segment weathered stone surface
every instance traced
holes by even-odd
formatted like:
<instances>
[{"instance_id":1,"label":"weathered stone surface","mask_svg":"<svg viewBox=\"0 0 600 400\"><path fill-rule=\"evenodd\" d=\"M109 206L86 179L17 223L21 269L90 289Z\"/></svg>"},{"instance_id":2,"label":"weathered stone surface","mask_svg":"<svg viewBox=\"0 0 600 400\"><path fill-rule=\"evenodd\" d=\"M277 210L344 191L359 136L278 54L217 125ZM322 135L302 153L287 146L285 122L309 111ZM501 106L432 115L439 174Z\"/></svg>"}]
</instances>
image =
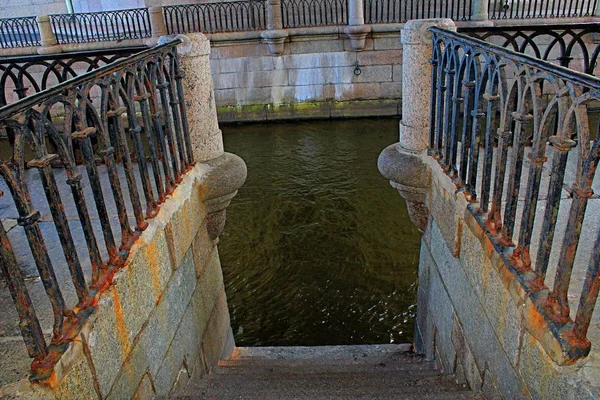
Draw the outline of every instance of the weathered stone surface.
<instances>
[{"instance_id":1,"label":"weathered stone surface","mask_svg":"<svg viewBox=\"0 0 600 400\"><path fill-rule=\"evenodd\" d=\"M224 291L223 277L217 250L211 254L211 258L198 281L197 288L192 298L192 304L198 331L202 336L205 332L215 304L220 293Z\"/></svg>"},{"instance_id":2,"label":"weathered stone surface","mask_svg":"<svg viewBox=\"0 0 600 400\"><path fill-rule=\"evenodd\" d=\"M192 254L190 249L182 261L180 266L173 274L161 299L150 316L146 325L137 339L131 346L131 352L122 367L109 394L108 398L131 398L145 372L149 370L150 376L156 376L173 338L186 310L196 286L195 271Z\"/></svg>"},{"instance_id":3,"label":"weathered stone surface","mask_svg":"<svg viewBox=\"0 0 600 400\"><path fill-rule=\"evenodd\" d=\"M205 359L209 366L216 366L221 357L224 347L229 337L231 330L229 314L225 292L221 291L218 297L208 323L207 328L203 336L202 345L203 352Z\"/></svg>"},{"instance_id":4,"label":"weathered stone surface","mask_svg":"<svg viewBox=\"0 0 600 400\"><path fill-rule=\"evenodd\" d=\"M82 400L87 399L101 399L100 394L96 392L95 386L94 377L87 360L85 357L80 357L78 362L73 365L70 370L64 372L65 376L63 380L58 384L55 393L56 398L67 400L72 399Z\"/></svg>"},{"instance_id":5,"label":"weathered stone surface","mask_svg":"<svg viewBox=\"0 0 600 400\"><path fill-rule=\"evenodd\" d=\"M141 400L150 399L154 397L155 393L154 386L150 375L146 373L132 398L134 400Z\"/></svg>"},{"instance_id":6,"label":"weathered stone surface","mask_svg":"<svg viewBox=\"0 0 600 400\"><path fill-rule=\"evenodd\" d=\"M212 253L216 251L216 247L213 243L209 236L206 225L206 220L205 220L196 235L192 244L192 249L197 279L201 276L212 256Z\"/></svg>"}]
</instances>

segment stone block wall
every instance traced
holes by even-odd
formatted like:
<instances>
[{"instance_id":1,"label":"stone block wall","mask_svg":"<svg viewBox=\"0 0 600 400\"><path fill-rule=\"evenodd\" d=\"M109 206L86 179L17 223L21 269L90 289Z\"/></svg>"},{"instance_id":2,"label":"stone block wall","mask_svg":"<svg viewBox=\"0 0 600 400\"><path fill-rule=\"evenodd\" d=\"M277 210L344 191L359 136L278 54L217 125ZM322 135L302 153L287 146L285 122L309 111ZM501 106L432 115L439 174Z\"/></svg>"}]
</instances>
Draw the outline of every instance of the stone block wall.
<instances>
[{"instance_id":1,"label":"stone block wall","mask_svg":"<svg viewBox=\"0 0 600 400\"><path fill-rule=\"evenodd\" d=\"M569 366L560 366L554 362L540 342L529 333L527 318L530 318L526 300L519 299L509 281L509 274L498 268L497 255L475 223L470 223L470 212L466 209L467 203L462 193L456 193L455 187L436 161L428 157L432 183L426 201L430 213L428 223L422 241L419 268L419 284L415 341L417 349L436 361L445 372L453 372L474 390L482 390L488 398L533 399L563 398L568 399L590 399L599 397L597 355L593 350L589 357Z\"/></svg>"},{"instance_id":2,"label":"stone block wall","mask_svg":"<svg viewBox=\"0 0 600 400\"><path fill-rule=\"evenodd\" d=\"M269 55L268 46L250 34L238 34L235 38L230 34L215 34L211 36L211 66L215 90L215 97L220 121L228 122L307 118L326 118L364 116L398 116L401 110L400 98L402 81L401 70L402 55L398 23L394 28L368 34L364 51L356 52L351 50L349 38L343 33L343 27L328 27L299 30L291 30L290 37L285 43L283 55L277 56Z\"/></svg>"},{"instance_id":3,"label":"stone block wall","mask_svg":"<svg viewBox=\"0 0 600 400\"><path fill-rule=\"evenodd\" d=\"M165 396L183 386L191 378L197 378L209 372L221 358L226 358L231 354L234 344L216 241L209 236L205 195L207 191L205 179L211 167L206 164L197 164L184 178L173 194L161 207L160 211L132 248L125 266L116 273L112 283L99 298L97 307L79 335L61 358L46 386L33 386L25 381L0 389L0 394L21 398L108 399L150 398L154 396Z\"/></svg>"}]
</instances>

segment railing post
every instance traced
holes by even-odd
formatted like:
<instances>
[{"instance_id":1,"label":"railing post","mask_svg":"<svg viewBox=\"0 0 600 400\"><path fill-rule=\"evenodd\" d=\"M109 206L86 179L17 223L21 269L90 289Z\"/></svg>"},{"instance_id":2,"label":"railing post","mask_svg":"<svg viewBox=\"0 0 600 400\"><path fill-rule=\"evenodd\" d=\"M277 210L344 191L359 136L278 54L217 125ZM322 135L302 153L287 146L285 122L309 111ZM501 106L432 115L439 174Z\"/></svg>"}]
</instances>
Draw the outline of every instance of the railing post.
<instances>
[{"instance_id":1,"label":"railing post","mask_svg":"<svg viewBox=\"0 0 600 400\"><path fill-rule=\"evenodd\" d=\"M471 21L487 21L489 17L488 18L489 12L489 0L473 0L472 8L471 13Z\"/></svg>"},{"instance_id":2,"label":"railing post","mask_svg":"<svg viewBox=\"0 0 600 400\"><path fill-rule=\"evenodd\" d=\"M431 34L428 29L434 26L455 31L456 27L451 19L409 20L402 29L401 38L403 49L402 72L402 119L400 123L399 143L388 146L379 156L378 167L381 174L390 180L390 184L397 189L406 201L411 221L423 231L426 225L429 212L425 204L425 197L430 185L430 173L427 165L423 158L429 145L429 115L431 96L431 76L432 66L429 61L432 54L432 43Z\"/></svg>"},{"instance_id":3,"label":"railing post","mask_svg":"<svg viewBox=\"0 0 600 400\"><path fill-rule=\"evenodd\" d=\"M363 0L348 0L348 25L344 29L344 33L348 36L352 50L357 51L361 51L364 49L366 36L372 28L364 23L364 19Z\"/></svg>"},{"instance_id":4,"label":"railing post","mask_svg":"<svg viewBox=\"0 0 600 400\"><path fill-rule=\"evenodd\" d=\"M270 54L275 55L279 55L283 54L284 48L284 43L289 34L288 31L283 29L282 13L281 6L281 0L266 0L267 30L262 32L261 36L268 46Z\"/></svg>"},{"instance_id":5,"label":"railing post","mask_svg":"<svg viewBox=\"0 0 600 400\"><path fill-rule=\"evenodd\" d=\"M36 18L40 35L40 43L42 47L38 49L38 54L44 54L59 53L63 51L60 45L58 45L57 37L53 31L50 16L46 15L41 15Z\"/></svg>"},{"instance_id":6,"label":"railing post","mask_svg":"<svg viewBox=\"0 0 600 400\"><path fill-rule=\"evenodd\" d=\"M149 7L148 9L150 20L152 38L157 39L168 34L163 13L163 6L155 6L153 7Z\"/></svg>"},{"instance_id":7,"label":"railing post","mask_svg":"<svg viewBox=\"0 0 600 400\"><path fill-rule=\"evenodd\" d=\"M594 16L600 16L600 1L598 1L596 5L596 7L594 11Z\"/></svg>"}]
</instances>

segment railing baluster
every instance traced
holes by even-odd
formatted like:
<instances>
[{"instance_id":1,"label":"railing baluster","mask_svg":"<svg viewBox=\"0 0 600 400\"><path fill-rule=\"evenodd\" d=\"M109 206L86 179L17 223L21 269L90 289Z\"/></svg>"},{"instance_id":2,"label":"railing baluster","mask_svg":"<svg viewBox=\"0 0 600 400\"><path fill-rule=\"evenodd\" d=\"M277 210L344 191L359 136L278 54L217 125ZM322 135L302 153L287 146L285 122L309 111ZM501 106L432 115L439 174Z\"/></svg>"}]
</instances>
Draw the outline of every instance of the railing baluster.
<instances>
[{"instance_id":1,"label":"railing baluster","mask_svg":"<svg viewBox=\"0 0 600 400\"><path fill-rule=\"evenodd\" d=\"M0 223L0 270L5 278L6 283L12 298L20 320L19 327L21 331L29 356L37 360L43 359L47 354L47 348L42 330L30 297L7 234L2 223ZM4 193L0 190L0 198Z\"/></svg>"}]
</instances>

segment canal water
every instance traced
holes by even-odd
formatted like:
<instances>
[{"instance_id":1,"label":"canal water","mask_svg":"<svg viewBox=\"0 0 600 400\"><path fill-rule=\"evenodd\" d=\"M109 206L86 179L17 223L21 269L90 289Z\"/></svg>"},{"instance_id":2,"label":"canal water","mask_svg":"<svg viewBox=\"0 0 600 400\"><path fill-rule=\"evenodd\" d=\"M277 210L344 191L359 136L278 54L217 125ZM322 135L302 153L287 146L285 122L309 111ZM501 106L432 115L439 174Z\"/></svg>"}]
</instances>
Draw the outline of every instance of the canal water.
<instances>
[{"instance_id":1,"label":"canal water","mask_svg":"<svg viewBox=\"0 0 600 400\"><path fill-rule=\"evenodd\" d=\"M281 123L222 126L226 150L242 157L248 165L248 179L227 210L227 224L219 245L234 335L238 346L364 344L411 342L415 315L418 256L420 235L409 219L403 199L377 171L377 156L386 146L398 140L398 119L362 119L356 120Z\"/></svg>"}]
</instances>

